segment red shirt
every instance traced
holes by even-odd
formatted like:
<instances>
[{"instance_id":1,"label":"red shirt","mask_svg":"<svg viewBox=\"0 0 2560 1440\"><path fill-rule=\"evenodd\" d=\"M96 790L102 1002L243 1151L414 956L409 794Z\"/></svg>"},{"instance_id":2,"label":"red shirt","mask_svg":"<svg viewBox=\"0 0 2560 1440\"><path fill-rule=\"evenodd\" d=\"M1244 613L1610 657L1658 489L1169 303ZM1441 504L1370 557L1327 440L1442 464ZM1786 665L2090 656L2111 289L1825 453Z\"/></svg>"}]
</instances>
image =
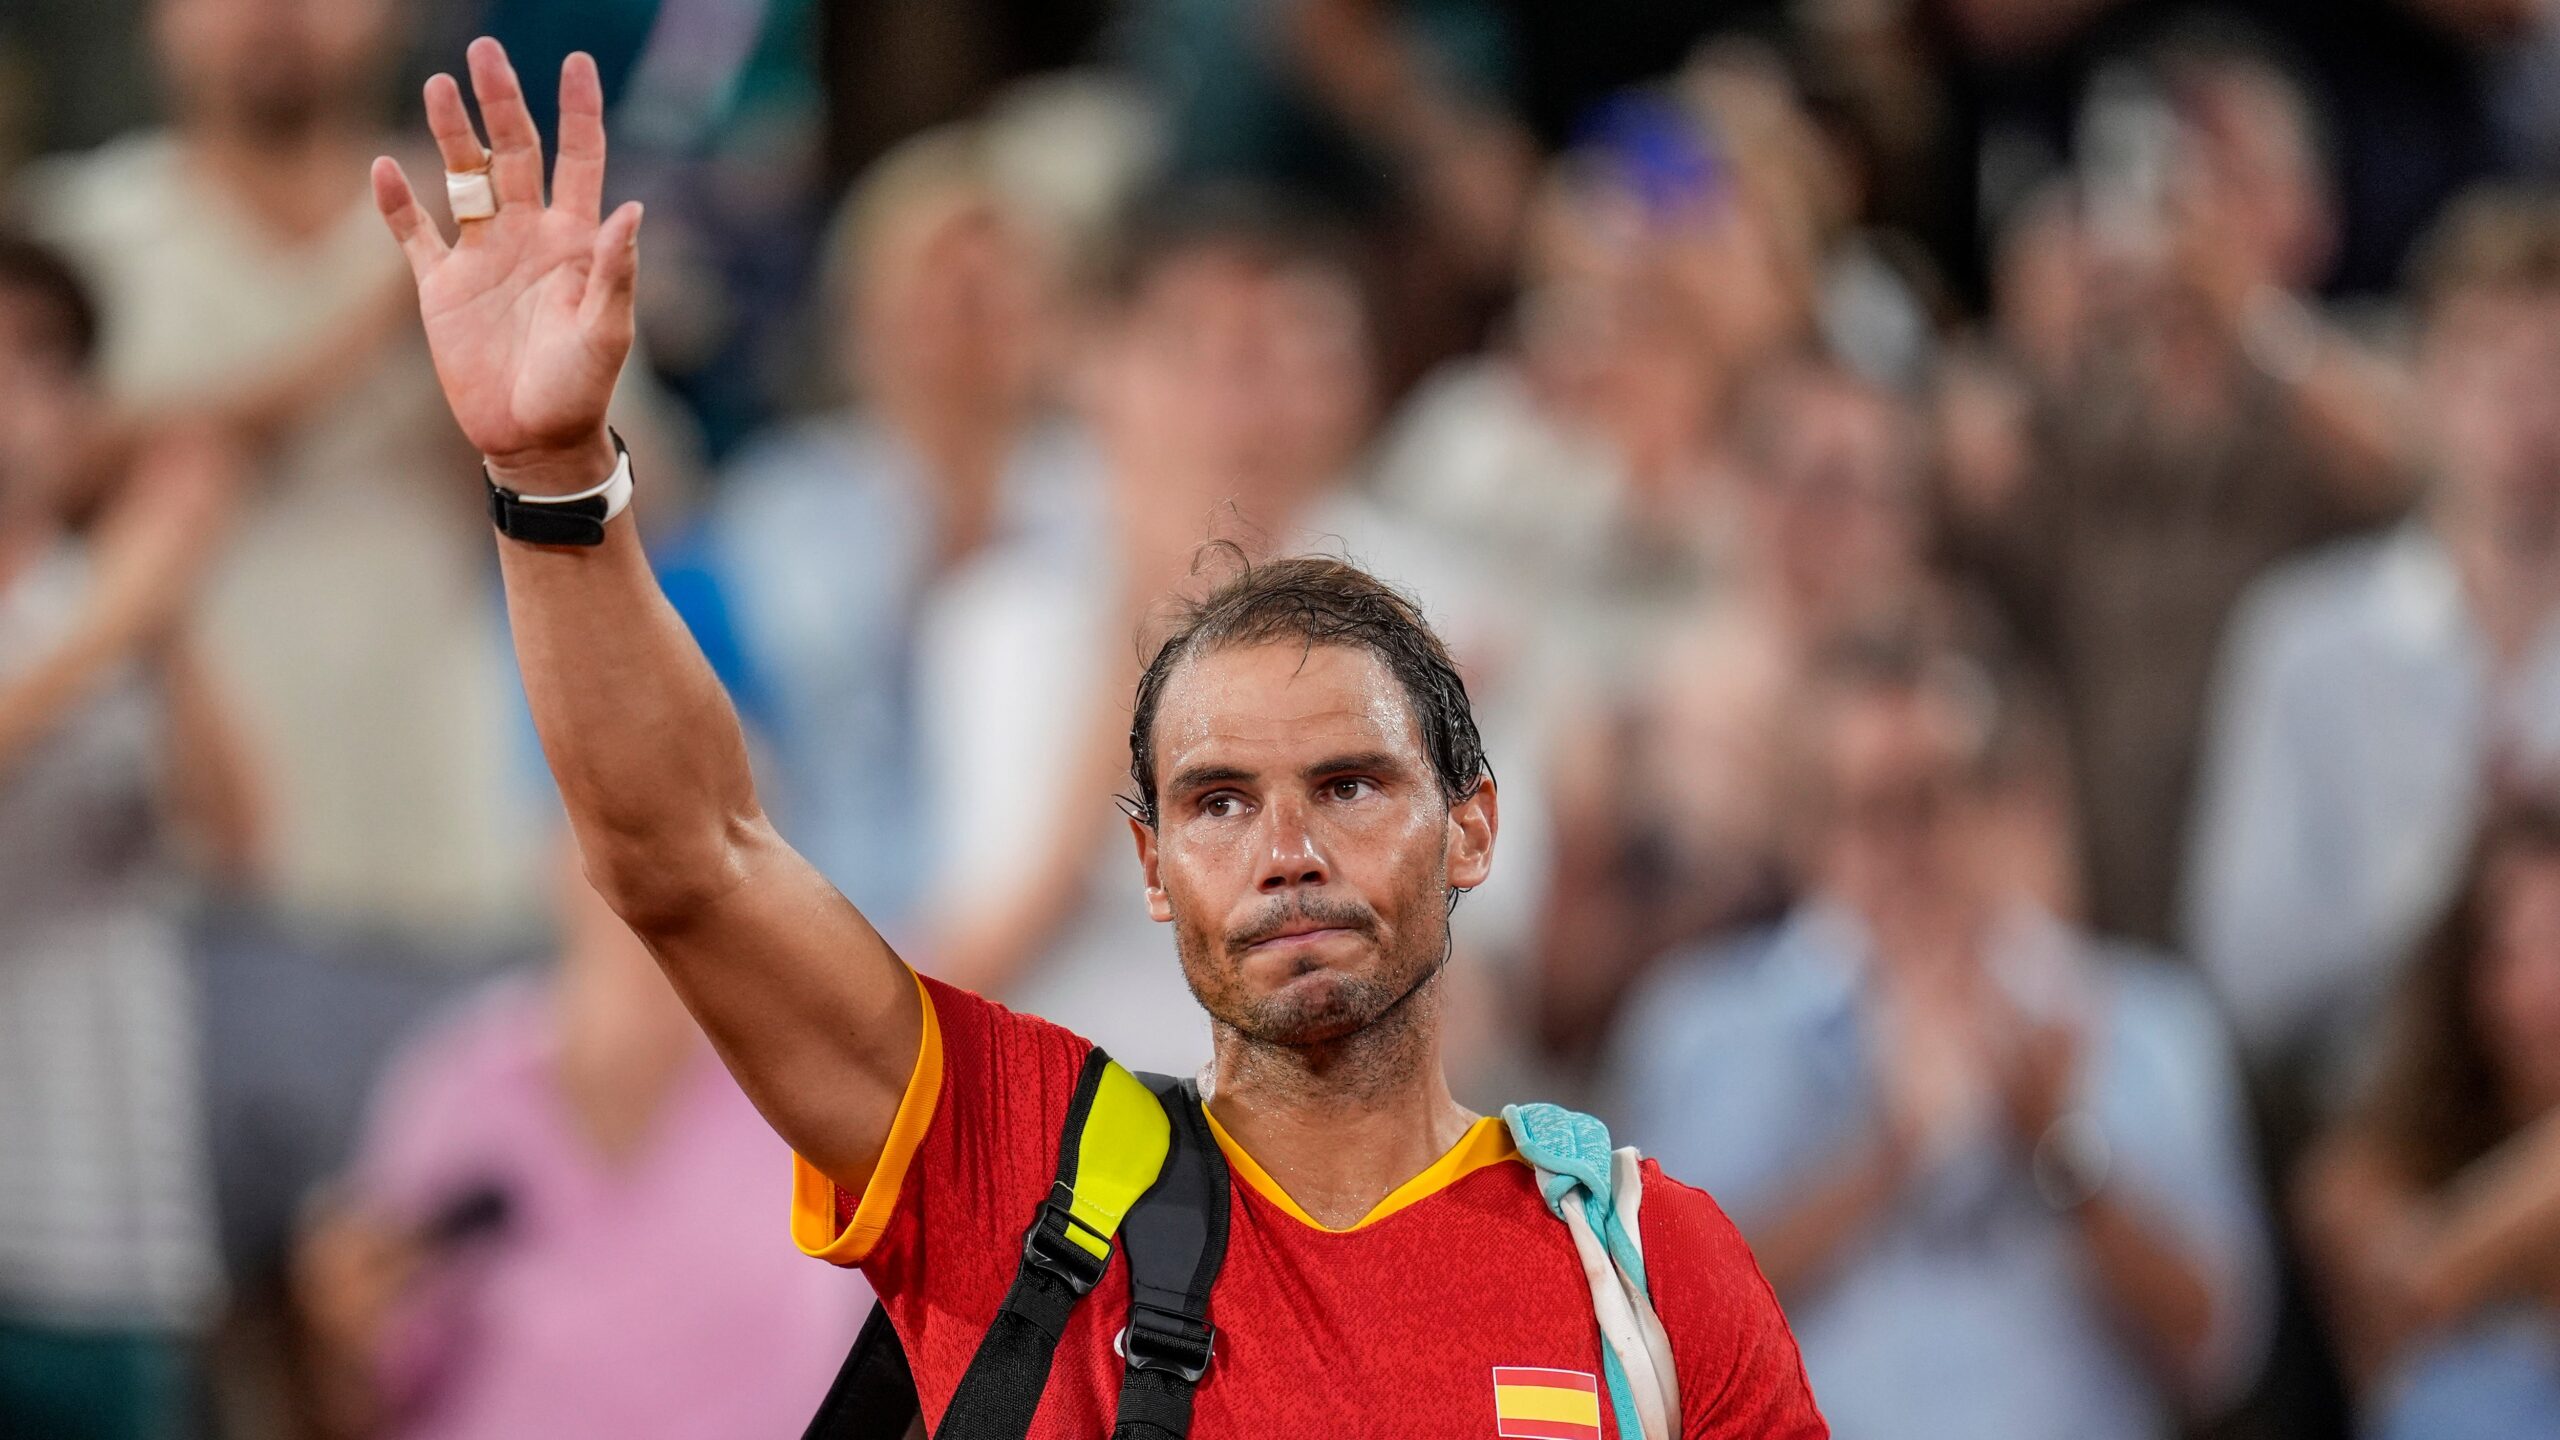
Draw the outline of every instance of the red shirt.
<instances>
[{"instance_id":1,"label":"red shirt","mask_svg":"<svg viewBox=\"0 0 2560 1440\"><path fill-rule=\"evenodd\" d=\"M1500 1119L1486 1118L1449 1153L1346 1231L1319 1226L1220 1130L1234 1185L1228 1254L1210 1302L1218 1357L1197 1390L1192 1434L1203 1438L1396 1436L1400 1440L1483 1440L1508 1435L1574 1440L1614 1433L1580 1423L1608 1409L1593 1303L1566 1227L1546 1210ZM795 1187L794 1235L811 1254L864 1269L904 1342L928 1420L937 1424L1015 1273L1022 1233L1054 1179L1058 1134L1089 1043L1066 1030L926 979L925 1042L887 1147L864 1194L848 1197L802 1162ZM1652 1298L1673 1344L1685 1438L1826 1436L1778 1305L1738 1233L1707 1194L1664 1177L1648 1160L1640 1219ZM1031 1433L1038 1440L1084 1440L1109 1434L1123 1371L1111 1344L1127 1310L1126 1262L1116 1257L1107 1276L1074 1312Z\"/></svg>"}]
</instances>

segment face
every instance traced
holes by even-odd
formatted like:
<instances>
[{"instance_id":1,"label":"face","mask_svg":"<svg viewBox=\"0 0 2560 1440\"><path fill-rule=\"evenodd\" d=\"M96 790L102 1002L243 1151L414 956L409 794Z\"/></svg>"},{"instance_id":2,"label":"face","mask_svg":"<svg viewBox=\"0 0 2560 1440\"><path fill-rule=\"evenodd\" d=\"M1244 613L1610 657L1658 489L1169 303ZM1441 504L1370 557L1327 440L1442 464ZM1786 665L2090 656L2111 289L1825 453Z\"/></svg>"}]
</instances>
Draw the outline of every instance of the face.
<instances>
[{"instance_id":1,"label":"face","mask_svg":"<svg viewBox=\"0 0 2560 1440\"><path fill-rule=\"evenodd\" d=\"M1407 697L1384 662L1367 649L1283 642L1214 651L1182 663L1165 686L1156 720L1158 825L1133 824L1152 914L1173 925L1187 982L1214 1019L1256 1042L1297 1047L1339 1040L1370 1027L1434 977L1448 950L1448 889L1479 885L1488 872L1497 817L1491 781L1453 808L1445 802Z\"/></svg>"},{"instance_id":2,"label":"face","mask_svg":"<svg viewBox=\"0 0 2560 1440\"><path fill-rule=\"evenodd\" d=\"M1051 297L1044 258L1027 235L985 196L948 198L888 229L860 280L854 324L847 328L857 343L856 369L872 395L942 405L967 415L1019 402L1036 383L1038 370L1050 353L1046 335Z\"/></svg>"},{"instance_id":3,"label":"face","mask_svg":"<svg viewBox=\"0 0 2560 1440\"><path fill-rule=\"evenodd\" d=\"M1931 692L1879 689L1831 692L1817 767L1823 805L1817 863L1825 888L1873 921L1922 912L1976 895L1994 817L1965 760L1969 748L1964 720L1950 701Z\"/></svg>"},{"instance_id":4,"label":"face","mask_svg":"<svg viewBox=\"0 0 2560 1440\"><path fill-rule=\"evenodd\" d=\"M294 135L337 108L374 94L384 77L394 38L391 0L161 0L153 16L156 49L164 75L185 108L218 116L262 134Z\"/></svg>"},{"instance_id":5,"label":"face","mask_svg":"<svg viewBox=\"0 0 2560 1440\"><path fill-rule=\"evenodd\" d=\"M1756 547L1774 569L1773 577L1790 608L1820 631L1865 619L1877 606L1899 598L1915 572L1920 547L1917 432L1890 399L1837 377L1819 376L1796 382L1770 401L1779 412L1768 421L1774 439L1752 470L1749 509Z\"/></svg>"},{"instance_id":6,"label":"face","mask_svg":"<svg viewBox=\"0 0 2560 1440\"><path fill-rule=\"evenodd\" d=\"M1274 269L1240 254L1207 249L1165 262L1132 303L1110 348L1101 419L1126 468L1198 492L1170 502L1239 500L1257 520L1277 519L1335 482L1356 452L1368 420L1370 381L1363 316L1356 289L1345 277L1312 268Z\"/></svg>"},{"instance_id":7,"label":"face","mask_svg":"<svg viewBox=\"0 0 2560 1440\"><path fill-rule=\"evenodd\" d=\"M2560 371L2560 296L2485 291L2448 297L2429 326L2421 375L2426 413L2433 417L2435 449L2444 477L2440 502L2467 514L2481 531L2521 548L2543 553L2560 544L2560 390L2549 378Z\"/></svg>"},{"instance_id":8,"label":"face","mask_svg":"<svg viewBox=\"0 0 2560 1440\"><path fill-rule=\"evenodd\" d=\"M2489 954L2480 982L2478 1019L2513 1099L2526 1117L2560 1107L2560 857L2540 856L2511 858L2492 873L2490 891Z\"/></svg>"}]
</instances>

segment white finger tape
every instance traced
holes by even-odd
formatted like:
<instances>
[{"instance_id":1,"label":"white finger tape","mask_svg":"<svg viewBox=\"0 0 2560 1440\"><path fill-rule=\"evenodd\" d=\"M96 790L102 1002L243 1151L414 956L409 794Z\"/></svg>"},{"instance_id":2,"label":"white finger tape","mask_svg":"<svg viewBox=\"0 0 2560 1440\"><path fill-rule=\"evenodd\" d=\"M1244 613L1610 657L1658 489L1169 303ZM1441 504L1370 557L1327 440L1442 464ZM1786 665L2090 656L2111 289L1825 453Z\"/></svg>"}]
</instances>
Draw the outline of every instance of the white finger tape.
<instances>
[{"instance_id":1,"label":"white finger tape","mask_svg":"<svg viewBox=\"0 0 2560 1440\"><path fill-rule=\"evenodd\" d=\"M497 209L488 171L484 169L464 172L447 172L445 176L451 212L457 221L482 220L494 217Z\"/></svg>"}]
</instances>

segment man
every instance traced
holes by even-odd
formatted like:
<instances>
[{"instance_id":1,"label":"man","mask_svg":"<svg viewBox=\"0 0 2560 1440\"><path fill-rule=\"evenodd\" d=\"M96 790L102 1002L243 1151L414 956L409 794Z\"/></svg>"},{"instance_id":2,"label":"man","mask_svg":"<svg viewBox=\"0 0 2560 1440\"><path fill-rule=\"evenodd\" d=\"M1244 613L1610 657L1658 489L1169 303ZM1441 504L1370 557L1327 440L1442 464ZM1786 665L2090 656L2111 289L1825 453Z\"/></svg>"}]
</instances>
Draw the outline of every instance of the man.
<instances>
[{"instance_id":1,"label":"man","mask_svg":"<svg viewBox=\"0 0 2560 1440\"><path fill-rule=\"evenodd\" d=\"M1948 538L2054 670L2070 735L2088 909L2101 929L2160 945L2173 939L2179 856L2189 827L2207 692L2226 621L2247 585L2288 553L2393 516L2407 492L2395 447L2396 377L2313 308L2337 224L2307 99L2281 67L2220 40L2187 40L2162 52L2156 71L2161 111L2095 112L2117 127L2163 126L2161 175L2092 173L2084 208L2028 206L2006 236L1997 308L2014 375L1951 366Z\"/></svg>"},{"instance_id":2,"label":"man","mask_svg":"<svg viewBox=\"0 0 2560 1440\"><path fill-rule=\"evenodd\" d=\"M1579 1260L1495 1124L1458 1108L1438 1067L1441 973L1453 897L1488 874L1498 809L1454 670L1407 602L1340 562L1299 560L1259 571L1218 593L1150 664L1132 731L1135 838L1151 914L1174 925L1186 977L1216 1024L1206 1103L1237 1178L1225 1266L1212 1302L1220 1352L1198 1394L1192 1433L1484 1435L1500 1427L1496 1365L1576 1372L1595 1388L1603 1363ZM499 548L518 653L537 720L596 888L649 945L758 1106L804 1160L796 1229L818 1254L865 1267L900 1329L928 1418L939 1419L1019 1260L1022 1226L1050 1189L1057 1133L1088 1046L1069 1033L913 975L867 922L774 832L757 805L738 729L711 673L660 596L617 497L629 494L603 414L629 343L639 207L599 217L605 142L595 69L583 55L563 68L559 160L545 206L541 145L503 50L483 38L469 63L495 152L483 150L449 76L429 81L426 109L448 172L485 172L493 203L449 244L420 208L395 161L375 162L375 198L411 262L447 401L487 463L511 538ZM1767 1286L1712 1201L1649 1172L1641 1215L1653 1291L1676 1353L1684 1436L1816 1436L1823 1432ZM1122 1376L1111 1345L1128 1297L1118 1267L1067 1324L1033 1434L1090 1436L1106 1426ZM1601 1434L1597 1400L1572 1413L1575 1434Z\"/></svg>"},{"instance_id":3,"label":"man","mask_svg":"<svg viewBox=\"0 0 2560 1440\"><path fill-rule=\"evenodd\" d=\"M2550 382L2560 358L2560 209L2546 199L2488 192L2457 206L2419 260L2419 389L2432 477L2421 513L2389 534L2317 553L2267 577L2248 594L2223 657L2185 896L2190 943L2226 999L2252 1061L2315 1108L2340 1097L2403 958L2447 896L2487 797L2501 784L2547 776L2560 757L2560 395Z\"/></svg>"},{"instance_id":4,"label":"man","mask_svg":"<svg viewBox=\"0 0 2560 1440\"><path fill-rule=\"evenodd\" d=\"M2065 925L2033 895L2048 851L2060 845L2058 756L2013 691L1985 667L1906 640L1835 654L1817 677L1806 732L1818 827L1805 846L1813 893L1782 925L1758 938L1675 961L1630 1002L1616 1057L1628 1133L1717 1181L1785 1302L1837 1434L1905 1440L2160 1436L2237 1398L2263 1354L2272 1290L2234 1071L2204 989L2189 973Z\"/></svg>"},{"instance_id":5,"label":"man","mask_svg":"<svg viewBox=\"0 0 2560 1440\"><path fill-rule=\"evenodd\" d=\"M238 456L222 437L199 428L156 434L120 454L93 367L97 322L85 291L61 258L0 232L0 1433L80 1440L150 1440L178 1433L186 1413L187 1355L218 1297L219 1275L205 1185L193 995L185 965L186 857L232 880L252 869L257 839L252 789L187 634L199 586L238 487Z\"/></svg>"},{"instance_id":6,"label":"man","mask_svg":"<svg viewBox=\"0 0 2560 1440\"><path fill-rule=\"evenodd\" d=\"M822 292L837 339L830 368L849 402L751 442L732 463L709 519L709 539L774 745L771 802L805 854L888 934L899 938L940 843L922 752L936 733L918 638L938 628L952 598L986 591L990 578L1041 566L1062 549L1081 562L1099 486L1088 444L1054 414L1058 296L1051 258L1023 201L1002 184L983 130L954 126L914 137L877 163L831 226Z\"/></svg>"},{"instance_id":7,"label":"man","mask_svg":"<svg viewBox=\"0 0 2560 1440\"><path fill-rule=\"evenodd\" d=\"M1126 224L1107 297L1082 346L1083 400L1108 473L1104 523L992 554L944 587L914 639L933 862L918 961L929 973L1068 1025L1134 1066L1187 1072L1208 1060L1208 1031L1114 855L1123 822L1102 800L1126 765L1128 689L1139 666L1130 641L1159 599L1184 581L1204 534L1234 541L1256 558L1313 549L1348 554L1421 599L1445 631L1489 723L1504 713L1490 655L1509 628L1508 602L1414 528L1383 514L1354 484L1375 403L1370 315L1349 238L1276 194L1242 189L1181 187L1150 199ZM1499 886L1471 900L1460 943L1471 944L1491 912L1519 898ZM1463 1075L1476 1058L1462 1040L1454 1065ZM1514 854L1525 831L1516 806L1510 818Z\"/></svg>"},{"instance_id":8,"label":"man","mask_svg":"<svg viewBox=\"0 0 2560 1440\"><path fill-rule=\"evenodd\" d=\"M172 123L31 167L15 197L28 225L68 254L94 284L104 320L100 366L112 402L138 417L215 412L250 438L258 488L218 564L204 605L208 659L240 704L249 739L274 779L274 835L264 897L306 934L398 934L442 952L478 953L509 939L538 915L538 851L526 844L503 776L514 730L473 516L436 483L464 451L426 391L427 361L407 318L399 268L385 257L351 170L383 145L381 126L401 33L395 0L153 0L148 33Z\"/></svg>"},{"instance_id":9,"label":"man","mask_svg":"<svg viewBox=\"0 0 2560 1440\"><path fill-rule=\"evenodd\" d=\"M501 1440L576 1433L646 1440L787 1436L805 1424L852 1340L868 1295L775 1243L771 1223L787 1178L785 1150L736 1088L632 932L593 893L564 834L551 863L560 937L559 963L549 977L507 977L409 1045L378 1092L352 1170L298 1252L298 1296L322 1346L333 1433L393 1440Z\"/></svg>"}]
</instances>

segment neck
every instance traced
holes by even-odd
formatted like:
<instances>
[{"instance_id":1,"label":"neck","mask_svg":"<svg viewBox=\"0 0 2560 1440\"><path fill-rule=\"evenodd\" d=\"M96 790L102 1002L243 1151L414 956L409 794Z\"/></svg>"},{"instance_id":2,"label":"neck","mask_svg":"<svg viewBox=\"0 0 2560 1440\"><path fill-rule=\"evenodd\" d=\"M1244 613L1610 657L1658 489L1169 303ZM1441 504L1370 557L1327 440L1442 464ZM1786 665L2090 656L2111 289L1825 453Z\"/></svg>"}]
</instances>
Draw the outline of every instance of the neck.
<instances>
[{"instance_id":1,"label":"neck","mask_svg":"<svg viewBox=\"0 0 2560 1440\"><path fill-rule=\"evenodd\" d=\"M648 967L646 956L573 954L565 959L555 987L559 1032L559 1079L575 1117L602 1156L618 1162L638 1150L702 1046L698 1031L669 986Z\"/></svg>"},{"instance_id":2,"label":"neck","mask_svg":"<svg viewBox=\"0 0 2560 1440\"><path fill-rule=\"evenodd\" d=\"M335 225L360 198L360 188L349 177L363 175L366 161L379 147L379 137L341 117L326 117L290 134L255 131L239 125L212 121L192 125L182 139L191 163L265 227L291 240L307 239Z\"/></svg>"},{"instance_id":3,"label":"neck","mask_svg":"<svg viewBox=\"0 0 2560 1440\"><path fill-rule=\"evenodd\" d=\"M1222 1021L1217 1024L1207 1103L1220 1124L1309 1215L1330 1228L1348 1228L1457 1144L1478 1117L1458 1104L1447 1087L1440 1051L1441 978L1436 973L1372 1024L1342 1039L1304 1047L1253 1040Z\"/></svg>"},{"instance_id":4,"label":"neck","mask_svg":"<svg viewBox=\"0 0 2560 1440\"><path fill-rule=\"evenodd\" d=\"M972 406L881 403L882 418L911 446L923 470L935 516L937 559L945 568L966 559L988 540L993 530L1004 472L1023 426L1023 407L998 399Z\"/></svg>"},{"instance_id":5,"label":"neck","mask_svg":"<svg viewBox=\"0 0 2560 1440\"><path fill-rule=\"evenodd\" d=\"M2496 660L2503 665L2522 659L2537 639L2547 620L2560 608L2560 556L2553 547L2499 532L2499 527L2452 505L2440 511L2436 523L2460 579L2463 595Z\"/></svg>"}]
</instances>

